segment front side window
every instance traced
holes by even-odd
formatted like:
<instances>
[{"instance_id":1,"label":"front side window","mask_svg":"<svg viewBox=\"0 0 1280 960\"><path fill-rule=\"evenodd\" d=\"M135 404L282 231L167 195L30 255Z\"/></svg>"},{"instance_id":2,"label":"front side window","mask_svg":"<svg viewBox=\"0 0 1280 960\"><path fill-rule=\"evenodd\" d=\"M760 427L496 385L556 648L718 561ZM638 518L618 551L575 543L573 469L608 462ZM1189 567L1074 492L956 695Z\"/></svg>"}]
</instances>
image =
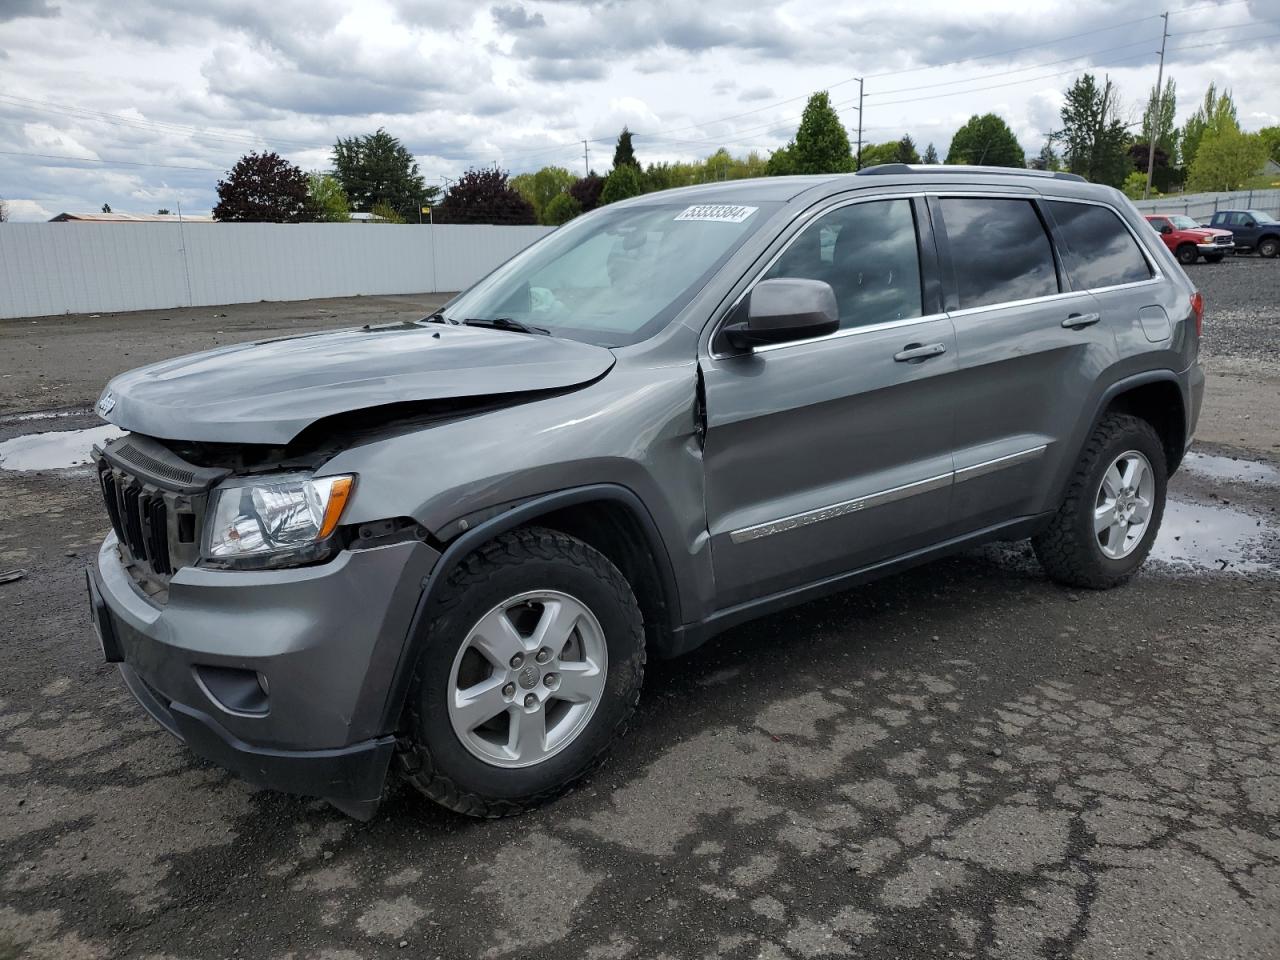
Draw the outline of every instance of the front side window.
<instances>
[{"instance_id":1,"label":"front side window","mask_svg":"<svg viewBox=\"0 0 1280 960\"><path fill-rule=\"evenodd\" d=\"M1170 221L1158 218L1148 220L1149 224L1158 232L1164 229L1165 227L1170 225Z\"/></svg>"},{"instance_id":2,"label":"front side window","mask_svg":"<svg viewBox=\"0 0 1280 960\"><path fill-rule=\"evenodd\" d=\"M1115 212L1103 206L1065 201L1047 201L1046 205L1057 225L1070 254L1068 269L1074 288L1092 289L1148 280L1153 274L1136 241Z\"/></svg>"},{"instance_id":3,"label":"front side window","mask_svg":"<svg viewBox=\"0 0 1280 960\"><path fill-rule=\"evenodd\" d=\"M1059 292L1057 273L1048 236L1032 203L1028 200L995 198L943 198L940 202L959 295L959 307L965 309L1052 295Z\"/></svg>"},{"instance_id":4,"label":"front side window","mask_svg":"<svg viewBox=\"0 0 1280 960\"><path fill-rule=\"evenodd\" d=\"M505 319L544 329L555 335L611 347L641 342L667 325L750 234L764 224L777 202L755 202L744 205L663 203L602 209L573 221L526 250L446 306L445 313L450 321Z\"/></svg>"},{"instance_id":5,"label":"front side window","mask_svg":"<svg viewBox=\"0 0 1280 960\"><path fill-rule=\"evenodd\" d=\"M796 278L820 280L830 284L836 296L842 328L859 327L922 316L921 274L915 224L910 200L897 199L849 204L821 216L802 231L761 279Z\"/></svg>"}]
</instances>

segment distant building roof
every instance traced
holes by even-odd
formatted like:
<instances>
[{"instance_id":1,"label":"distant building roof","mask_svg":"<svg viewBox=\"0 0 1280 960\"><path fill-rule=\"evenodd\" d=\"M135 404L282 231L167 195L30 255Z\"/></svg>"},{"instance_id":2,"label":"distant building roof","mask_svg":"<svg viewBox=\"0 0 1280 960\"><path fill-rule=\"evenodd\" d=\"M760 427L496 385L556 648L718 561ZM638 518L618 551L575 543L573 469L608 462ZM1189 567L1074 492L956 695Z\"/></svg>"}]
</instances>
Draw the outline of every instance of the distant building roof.
<instances>
[{"instance_id":1,"label":"distant building roof","mask_svg":"<svg viewBox=\"0 0 1280 960\"><path fill-rule=\"evenodd\" d=\"M213 222L213 218L209 216L199 216L185 215L181 217L171 214L133 214L110 212L112 213L69 213L63 212L51 218L49 222L180 222Z\"/></svg>"}]
</instances>

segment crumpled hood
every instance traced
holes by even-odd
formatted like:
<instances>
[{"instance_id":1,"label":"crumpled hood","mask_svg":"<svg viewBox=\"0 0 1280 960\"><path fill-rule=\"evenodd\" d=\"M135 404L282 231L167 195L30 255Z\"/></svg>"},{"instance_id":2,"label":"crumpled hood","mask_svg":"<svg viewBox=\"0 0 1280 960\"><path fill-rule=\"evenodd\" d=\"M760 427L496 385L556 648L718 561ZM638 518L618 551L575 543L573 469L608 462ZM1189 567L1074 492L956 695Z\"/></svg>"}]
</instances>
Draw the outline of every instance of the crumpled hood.
<instances>
[{"instance_id":1,"label":"crumpled hood","mask_svg":"<svg viewBox=\"0 0 1280 960\"><path fill-rule=\"evenodd\" d=\"M387 404L488 396L568 388L596 379L610 369L615 359L608 349L554 337L431 323L327 332L230 346L157 363L119 375L110 382L98 402L98 415L124 429L164 439L284 445L310 424L329 416Z\"/></svg>"}]
</instances>

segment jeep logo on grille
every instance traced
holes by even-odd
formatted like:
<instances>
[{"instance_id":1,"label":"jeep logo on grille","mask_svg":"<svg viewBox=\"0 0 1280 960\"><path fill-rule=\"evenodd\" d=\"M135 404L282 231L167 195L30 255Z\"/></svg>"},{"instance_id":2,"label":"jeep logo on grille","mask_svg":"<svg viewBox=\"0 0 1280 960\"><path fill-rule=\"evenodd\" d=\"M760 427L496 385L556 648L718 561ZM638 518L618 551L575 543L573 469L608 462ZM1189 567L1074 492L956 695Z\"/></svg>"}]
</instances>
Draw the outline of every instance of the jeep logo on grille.
<instances>
[{"instance_id":1,"label":"jeep logo on grille","mask_svg":"<svg viewBox=\"0 0 1280 960\"><path fill-rule=\"evenodd\" d=\"M112 392L109 389L101 398L98 404L98 411L100 415L105 416L113 410L116 401Z\"/></svg>"}]
</instances>

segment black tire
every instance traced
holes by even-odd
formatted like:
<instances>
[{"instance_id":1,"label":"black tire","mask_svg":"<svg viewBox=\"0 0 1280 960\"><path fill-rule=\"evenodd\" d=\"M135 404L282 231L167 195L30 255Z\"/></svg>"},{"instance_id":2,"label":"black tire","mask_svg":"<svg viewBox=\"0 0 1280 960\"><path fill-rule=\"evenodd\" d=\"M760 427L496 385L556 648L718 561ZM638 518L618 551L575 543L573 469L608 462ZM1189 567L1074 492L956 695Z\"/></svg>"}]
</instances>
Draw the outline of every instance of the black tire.
<instances>
[{"instance_id":1,"label":"black tire","mask_svg":"<svg viewBox=\"0 0 1280 960\"><path fill-rule=\"evenodd\" d=\"M1033 548L1042 566L1050 578L1069 586L1093 589L1105 589L1124 583L1145 560L1158 533L1164 510L1167 485L1167 462L1162 442L1149 422L1129 415L1110 414L1100 422L1085 445L1068 485L1065 498L1048 527L1032 539ZM1093 526L1094 506L1104 473L1118 456L1129 450L1141 451L1151 464L1155 485L1152 512L1141 541L1129 556L1113 560L1103 553Z\"/></svg>"},{"instance_id":2,"label":"black tire","mask_svg":"<svg viewBox=\"0 0 1280 960\"><path fill-rule=\"evenodd\" d=\"M448 576L426 629L426 643L418 662L406 705L404 729L397 758L401 775L427 797L454 811L474 817L494 818L519 814L559 797L602 762L611 744L623 734L638 702L646 657L642 616L629 583L608 559L581 540L544 528L526 528L499 536L464 559ZM570 594L591 609L603 630L608 657L605 691L587 724L563 750L532 766L517 768L493 766L469 752L455 733L448 712L450 675L455 656L473 626L493 607L518 594L535 590L557 590Z\"/></svg>"},{"instance_id":3,"label":"black tire","mask_svg":"<svg viewBox=\"0 0 1280 960\"><path fill-rule=\"evenodd\" d=\"M1180 264L1184 266L1194 264L1200 255L1194 244L1186 243L1179 246L1175 252L1176 257Z\"/></svg>"},{"instance_id":4,"label":"black tire","mask_svg":"<svg viewBox=\"0 0 1280 960\"><path fill-rule=\"evenodd\" d=\"M1215 264L1223 261L1225 257L1225 254L1210 254L1205 256L1205 260L1209 263Z\"/></svg>"},{"instance_id":5,"label":"black tire","mask_svg":"<svg viewBox=\"0 0 1280 960\"><path fill-rule=\"evenodd\" d=\"M1258 252L1262 257L1269 258L1275 258L1280 252L1280 238L1269 236L1263 238L1258 245Z\"/></svg>"}]
</instances>

